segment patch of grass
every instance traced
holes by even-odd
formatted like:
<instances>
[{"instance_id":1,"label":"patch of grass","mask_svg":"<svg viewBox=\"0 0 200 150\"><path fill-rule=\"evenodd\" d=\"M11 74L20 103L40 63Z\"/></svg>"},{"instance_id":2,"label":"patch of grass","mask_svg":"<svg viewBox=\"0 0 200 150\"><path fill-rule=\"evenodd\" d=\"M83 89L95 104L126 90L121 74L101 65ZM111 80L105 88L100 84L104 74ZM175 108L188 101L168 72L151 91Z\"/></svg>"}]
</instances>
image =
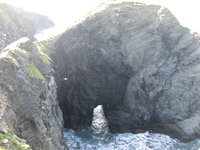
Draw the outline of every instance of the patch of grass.
<instances>
[{"instance_id":1,"label":"patch of grass","mask_svg":"<svg viewBox=\"0 0 200 150\"><path fill-rule=\"evenodd\" d=\"M38 89L38 86L37 86L33 84L32 87L32 88L37 89Z\"/></svg>"},{"instance_id":2,"label":"patch of grass","mask_svg":"<svg viewBox=\"0 0 200 150\"><path fill-rule=\"evenodd\" d=\"M30 148L30 146L29 145L24 143L20 143L18 139L15 138L11 130L10 130L5 134L0 133L0 140L3 139L8 139L8 144L12 146L10 147L13 147L13 149L22 150L29 150ZM4 148L2 143L0 143L0 150L6 150L8 149Z\"/></svg>"},{"instance_id":3,"label":"patch of grass","mask_svg":"<svg viewBox=\"0 0 200 150\"><path fill-rule=\"evenodd\" d=\"M30 52L27 51L22 49L18 49L17 51L22 54L26 55L30 55Z\"/></svg>"},{"instance_id":4,"label":"patch of grass","mask_svg":"<svg viewBox=\"0 0 200 150\"><path fill-rule=\"evenodd\" d=\"M60 37L62 34L62 33L55 35L48 39L41 41L35 42L35 45L43 52L47 54L48 54L49 50L50 50L54 47L55 43Z\"/></svg>"},{"instance_id":5,"label":"patch of grass","mask_svg":"<svg viewBox=\"0 0 200 150\"><path fill-rule=\"evenodd\" d=\"M49 56L46 54L47 48L40 42L36 42L35 44L39 50L41 57L44 63L49 64L51 64L51 60Z\"/></svg>"},{"instance_id":6,"label":"patch of grass","mask_svg":"<svg viewBox=\"0 0 200 150\"><path fill-rule=\"evenodd\" d=\"M25 80L23 81L27 84L29 84L31 83L27 80Z\"/></svg>"},{"instance_id":7,"label":"patch of grass","mask_svg":"<svg viewBox=\"0 0 200 150\"><path fill-rule=\"evenodd\" d=\"M41 109L40 112L40 113L42 116L46 116L45 111L44 113Z\"/></svg>"},{"instance_id":8,"label":"patch of grass","mask_svg":"<svg viewBox=\"0 0 200 150\"><path fill-rule=\"evenodd\" d=\"M6 150L4 147L0 146L0 150Z\"/></svg>"},{"instance_id":9,"label":"patch of grass","mask_svg":"<svg viewBox=\"0 0 200 150\"><path fill-rule=\"evenodd\" d=\"M51 60L48 55L40 51L41 59L42 57L43 62L47 64L51 64Z\"/></svg>"},{"instance_id":10,"label":"patch of grass","mask_svg":"<svg viewBox=\"0 0 200 150\"><path fill-rule=\"evenodd\" d=\"M14 28L19 29L24 29L30 31L32 31L33 25L31 23L31 19L30 17L23 9L19 8L3 3L1 3L0 6L0 18L3 23L5 22L11 24Z\"/></svg>"},{"instance_id":11,"label":"patch of grass","mask_svg":"<svg viewBox=\"0 0 200 150\"><path fill-rule=\"evenodd\" d=\"M14 57L17 56L21 55L22 54L26 55L30 55L30 52L26 51L22 49L13 49L15 50L10 50L9 53L9 55Z\"/></svg>"},{"instance_id":12,"label":"patch of grass","mask_svg":"<svg viewBox=\"0 0 200 150\"><path fill-rule=\"evenodd\" d=\"M47 51L47 48L40 42L36 42L35 44L40 51L45 52Z\"/></svg>"},{"instance_id":13,"label":"patch of grass","mask_svg":"<svg viewBox=\"0 0 200 150\"><path fill-rule=\"evenodd\" d=\"M45 78L44 77L34 64L34 62L32 62L27 66L26 70L29 76L30 77L43 80L44 82L45 80Z\"/></svg>"}]
</instances>

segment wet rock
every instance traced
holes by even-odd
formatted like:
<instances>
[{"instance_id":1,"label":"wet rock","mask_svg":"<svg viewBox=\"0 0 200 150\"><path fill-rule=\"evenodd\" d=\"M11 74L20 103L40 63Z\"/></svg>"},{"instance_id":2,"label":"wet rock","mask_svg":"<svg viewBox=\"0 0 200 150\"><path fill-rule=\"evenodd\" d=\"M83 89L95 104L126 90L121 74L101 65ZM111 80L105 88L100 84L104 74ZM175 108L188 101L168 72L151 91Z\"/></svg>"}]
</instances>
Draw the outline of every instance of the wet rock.
<instances>
[{"instance_id":1,"label":"wet rock","mask_svg":"<svg viewBox=\"0 0 200 150\"><path fill-rule=\"evenodd\" d=\"M109 122L109 127L112 132L135 132L141 129L148 130L154 130L157 125L161 126L159 132L165 132L169 129L176 133L181 138L185 140L194 139L200 137L199 115L200 101L199 86L200 82L199 65L199 56L200 44L198 35L190 33L190 30L181 26L175 17L167 9L160 6L147 5L139 3L125 3L107 5L105 9L90 16L84 21L73 27L60 36L55 46L55 50L51 54L56 70L56 80L58 87L58 99L64 115L65 126L78 130L91 126L93 109L98 105L102 104L104 108L106 116Z\"/></svg>"}]
</instances>

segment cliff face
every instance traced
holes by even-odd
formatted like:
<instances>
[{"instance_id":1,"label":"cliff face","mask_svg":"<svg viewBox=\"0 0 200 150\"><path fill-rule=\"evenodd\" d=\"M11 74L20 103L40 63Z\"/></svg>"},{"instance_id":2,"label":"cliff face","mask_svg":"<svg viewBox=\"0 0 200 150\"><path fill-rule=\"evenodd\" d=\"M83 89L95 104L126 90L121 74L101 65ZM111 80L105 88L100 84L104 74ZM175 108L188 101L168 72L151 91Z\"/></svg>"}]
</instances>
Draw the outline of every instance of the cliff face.
<instances>
[{"instance_id":1,"label":"cliff face","mask_svg":"<svg viewBox=\"0 0 200 150\"><path fill-rule=\"evenodd\" d=\"M1 105L0 114L0 131L6 131L10 130L19 137L25 139L30 146L34 150L62 150L66 149L64 141L62 136L63 124L62 113L58 105L56 88L57 88L54 78L54 71L52 67L51 61L47 55L45 54L28 39L27 38L23 38L13 43L4 49L0 54L0 107Z\"/></svg>"},{"instance_id":2,"label":"cliff face","mask_svg":"<svg viewBox=\"0 0 200 150\"><path fill-rule=\"evenodd\" d=\"M65 150L66 148L62 135L63 121L65 126L76 130L80 130L92 125L93 109L98 105L103 104L105 115L109 122L109 127L111 132L137 132L143 130L151 130L168 134L174 133L175 136L183 140L190 140L200 137L200 103L199 99L200 95L200 76L199 72L200 64L200 44L199 37L180 25L174 16L165 8L158 6L149 6L139 3L125 3L108 5L106 9L100 12L94 14L61 35L49 40L41 42L33 43L28 38L23 38L13 43L0 52L0 134L7 134L10 130L19 137L26 140L33 150ZM26 24L26 26L15 27L13 20L1 18L8 23L0 25L1 29L0 35L7 37L3 40L15 40L6 36L20 37L20 32L28 34L21 34L29 37L28 30L25 32L26 29L32 29L32 25ZM52 60L45 54L45 52L51 56ZM2 40L2 48L6 42ZM6 32L8 28L12 34Z\"/></svg>"},{"instance_id":3,"label":"cliff face","mask_svg":"<svg viewBox=\"0 0 200 150\"><path fill-rule=\"evenodd\" d=\"M63 124L62 113L58 104L57 97L57 87L54 78L54 70L52 67L52 63L49 57L44 53L42 45L37 43L37 44L32 43L31 40L35 40L34 35L42 30L53 26L55 24L45 16L34 13L25 12L24 10L5 4L0 4L0 137L0 146L13 150L18 149L49 150L56 150L54 149L63 150L67 148L62 136ZM22 37L29 37L27 38L19 39ZM25 146L24 143L30 144ZM20 142L18 145L16 141Z\"/></svg>"},{"instance_id":4,"label":"cliff face","mask_svg":"<svg viewBox=\"0 0 200 150\"><path fill-rule=\"evenodd\" d=\"M109 122L109 127L112 132L136 132L141 129L149 130L153 130L157 132L164 132L168 134L174 133L184 140L192 139L200 137L199 114L200 109L199 92L200 77L199 70L199 51L200 44L198 36L190 33L189 29L182 27L173 15L165 8L158 6L149 6L138 3L123 3L110 5L103 11L95 14L79 24L67 31L60 37L55 46L55 52L51 55L56 69L56 80L58 87L58 99L64 115L65 126L78 130L91 125L93 109L98 105L102 104L104 108L105 114Z\"/></svg>"},{"instance_id":5,"label":"cliff face","mask_svg":"<svg viewBox=\"0 0 200 150\"><path fill-rule=\"evenodd\" d=\"M38 32L44 29L55 26L54 25L54 23L45 16L33 13L28 13L26 12L22 9L12 6L2 3L0 3L0 51L8 45L13 42L19 39L19 38L26 37L30 38L31 40L35 40L34 35Z\"/></svg>"}]
</instances>

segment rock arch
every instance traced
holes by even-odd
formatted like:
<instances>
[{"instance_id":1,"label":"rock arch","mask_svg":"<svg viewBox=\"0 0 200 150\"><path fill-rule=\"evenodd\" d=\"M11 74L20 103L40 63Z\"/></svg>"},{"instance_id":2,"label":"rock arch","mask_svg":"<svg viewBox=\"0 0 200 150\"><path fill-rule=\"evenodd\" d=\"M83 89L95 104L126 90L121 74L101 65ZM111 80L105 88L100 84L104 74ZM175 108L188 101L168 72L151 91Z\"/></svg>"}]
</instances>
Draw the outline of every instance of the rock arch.
<instances>
[{"instance_id":1,"label":"rock arch","mask_svg":"<svg viewBox=\"0 0 200 150\"><path fill-rule=\"evenodd\" d=\"M159 132L164 132L169 129L177 133L185 140L199 137L200 133L200 126L198 125L199 94L199 88L200 78L198 70L199 64L199 40L197 36L189 32L189 29L182 27L173 15L165 8L158 6L149 6L136 3L122 3L118 4L109 5L106 9L93 15L64 33L60 37L55 45L55 51L52 55L56 72L56 80L58 87L58 99L64 115L65 126L79 130L91 125L93 109L99 104L103 104L106 116L109 122L109 127L112 132L136 132L141 129L154 129L159 126ZM192 127L188 126L192 120L195 122Z\"/></svg>"}]
</instances>

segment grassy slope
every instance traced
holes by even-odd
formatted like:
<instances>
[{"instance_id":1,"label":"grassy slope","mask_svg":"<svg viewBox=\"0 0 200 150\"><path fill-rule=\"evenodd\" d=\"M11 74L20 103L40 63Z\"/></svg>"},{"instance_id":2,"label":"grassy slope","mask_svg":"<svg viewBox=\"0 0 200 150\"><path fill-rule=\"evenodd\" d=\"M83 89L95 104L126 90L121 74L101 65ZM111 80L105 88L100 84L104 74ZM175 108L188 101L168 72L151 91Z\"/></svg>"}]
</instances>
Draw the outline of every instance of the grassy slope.
<instances>
[{"instance_id":1,"label":"grassy slope","mask_svg":"<svg viewBox=\"0 0 200 150\"><path fill-rule=\"evenodd\" d=\"M0 19L1 23L0 23L3 27L4 24L4 26L8 24L11 26L20 30L20 29L24 29L29 32L31 33L35 30L33 25L31 23L31 18L24 10L7 4L1 3L0 4Z\"/></svg>"}]
</instances>

